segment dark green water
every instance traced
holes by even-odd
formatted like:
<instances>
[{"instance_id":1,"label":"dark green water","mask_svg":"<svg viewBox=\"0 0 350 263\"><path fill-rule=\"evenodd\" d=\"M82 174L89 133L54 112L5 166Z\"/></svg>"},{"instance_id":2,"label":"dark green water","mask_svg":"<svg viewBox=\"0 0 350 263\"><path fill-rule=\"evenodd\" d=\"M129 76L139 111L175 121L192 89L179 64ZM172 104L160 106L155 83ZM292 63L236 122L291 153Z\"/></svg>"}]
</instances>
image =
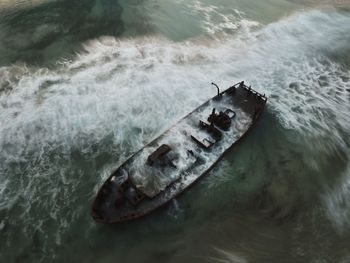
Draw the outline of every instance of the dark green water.
<instances>
[{"instance_id":1,"label":"dark green water","mask_svg":"<svg viewBox=\"0 0 350 263\"><path fill-rule=\"evenodd\" d=\"M350 2L342 1L164 0L117 1L113 0L57 1L52 0L14 1L0 0L0 262L350 262L350 49ZM189 191L163 209L141 220L114 226L96 225L89 216L89 206L97 190L112 170L124 161L128 156L215 93L209 84L214 81L224 88L243 79L269 98L267 109L258 125L242 143L223 159L210 174Z\"/></svg>"}]
</instances>

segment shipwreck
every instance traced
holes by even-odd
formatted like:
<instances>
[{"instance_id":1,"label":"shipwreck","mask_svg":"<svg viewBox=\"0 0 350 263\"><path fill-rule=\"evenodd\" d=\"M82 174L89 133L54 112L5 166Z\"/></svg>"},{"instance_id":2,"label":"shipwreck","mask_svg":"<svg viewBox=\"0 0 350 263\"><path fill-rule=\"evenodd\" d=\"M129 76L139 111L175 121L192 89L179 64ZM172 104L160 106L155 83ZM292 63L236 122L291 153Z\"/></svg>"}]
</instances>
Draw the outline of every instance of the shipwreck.
<instances>
[{"instance_id":1,"label":"shipwreck","mask_svg":"<svg viewBox=\"0 0 350 263\"><path fill-rule=\"evenodd\" d=\"M183 118L157 138L135 153L113 172L100 188L93 202L91 209L91 215L96 222L103 223L115 223L135 219L146 215L165 204L183 192L209 171L222 157L229 150L241 140L252 128L256 124L263 112L267 99L264 94L260 94L242 81L221 92L216 84L212 83L217 89L217 94Z\"/></svg>"}]
</instances>

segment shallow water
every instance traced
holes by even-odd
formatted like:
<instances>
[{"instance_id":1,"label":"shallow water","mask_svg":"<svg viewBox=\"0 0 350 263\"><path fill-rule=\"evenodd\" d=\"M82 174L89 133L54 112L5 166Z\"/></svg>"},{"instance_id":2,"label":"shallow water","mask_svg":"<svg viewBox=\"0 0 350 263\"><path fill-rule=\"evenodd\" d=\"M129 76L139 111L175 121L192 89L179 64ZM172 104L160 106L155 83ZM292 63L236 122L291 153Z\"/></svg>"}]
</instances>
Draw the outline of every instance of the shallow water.
<instances>
[{"instance_id":1,"label":"shallow water","mask_svg":"<svg viewBox=\"0 0 350 263\"><path fill-rule=\"evenodd\" d=\"M350 262L349 240L350 236L350 102L350 7L348 1L283 1L173 0L115 1L111 0L59 1L2 1L0 6L0 173L0 257L7 262L81 262ZM96 191L113 169L123 162L129 155L160 134L180 118L214 95L216 91L209 85L213 80L223 88L244 79L269 98L267 108L257 127L205 179L165 208L142 220L115 226L96 225L89 216L89 206Z\"/></svg>"}]
</instances>

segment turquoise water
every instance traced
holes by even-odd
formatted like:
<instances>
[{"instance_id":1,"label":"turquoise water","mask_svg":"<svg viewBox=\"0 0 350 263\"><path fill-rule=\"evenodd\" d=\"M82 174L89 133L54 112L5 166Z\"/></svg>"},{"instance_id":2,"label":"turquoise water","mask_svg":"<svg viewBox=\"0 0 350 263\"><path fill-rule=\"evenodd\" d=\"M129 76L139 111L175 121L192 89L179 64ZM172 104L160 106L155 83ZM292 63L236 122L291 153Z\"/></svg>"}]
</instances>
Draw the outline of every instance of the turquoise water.
<instances>
[{"instance_id":1,"label":"turquoise water","mask_svg":"<svg viewBox=\"0 0 350 263\"><path fill-rule=\"evenodd\" d=\"M348 1L283 1L173 0L115 1L111 0L59 1L2 1L0 8L0 260L6 262L321 262L350 262L349 240L350 236L350 70L350 6ZM114 226L96 225L89 215L89 207L98 188L113 170L130 155L215 93L209 84L214 81L224 88L243 79L269 98L267 108L260 122L247 138L223 159L210 174L189 191L164 208L141 220Z\"/></svg>"}]
</instances>

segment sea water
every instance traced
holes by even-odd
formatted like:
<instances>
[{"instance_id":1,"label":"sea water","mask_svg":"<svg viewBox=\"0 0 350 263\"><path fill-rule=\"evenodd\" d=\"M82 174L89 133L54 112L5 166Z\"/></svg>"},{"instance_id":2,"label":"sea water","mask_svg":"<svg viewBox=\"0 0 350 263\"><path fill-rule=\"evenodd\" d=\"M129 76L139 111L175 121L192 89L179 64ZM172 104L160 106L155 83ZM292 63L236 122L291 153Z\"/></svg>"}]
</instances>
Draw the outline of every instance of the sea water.
<instances>
[{"instance_id":1,"label":"sea water","mask_svg":"<svg viewBox=\"0 0 350 263\"><path fill-rule=\"evenodd\" d=\"M0 262L308 262L350 262L349 238L350 234L350 1L275 0L267 1L239 0L119 0L52 0L16 1L0 0ZM216 93L210 83L215 82L223 89L242 80L269 98L265 112L255 129L218 164L210 174L168 206L141 220L114 226L97 225L89 215L90 204L98 189L113 170L135 152Z\"/></svg>"}]
</instances>

